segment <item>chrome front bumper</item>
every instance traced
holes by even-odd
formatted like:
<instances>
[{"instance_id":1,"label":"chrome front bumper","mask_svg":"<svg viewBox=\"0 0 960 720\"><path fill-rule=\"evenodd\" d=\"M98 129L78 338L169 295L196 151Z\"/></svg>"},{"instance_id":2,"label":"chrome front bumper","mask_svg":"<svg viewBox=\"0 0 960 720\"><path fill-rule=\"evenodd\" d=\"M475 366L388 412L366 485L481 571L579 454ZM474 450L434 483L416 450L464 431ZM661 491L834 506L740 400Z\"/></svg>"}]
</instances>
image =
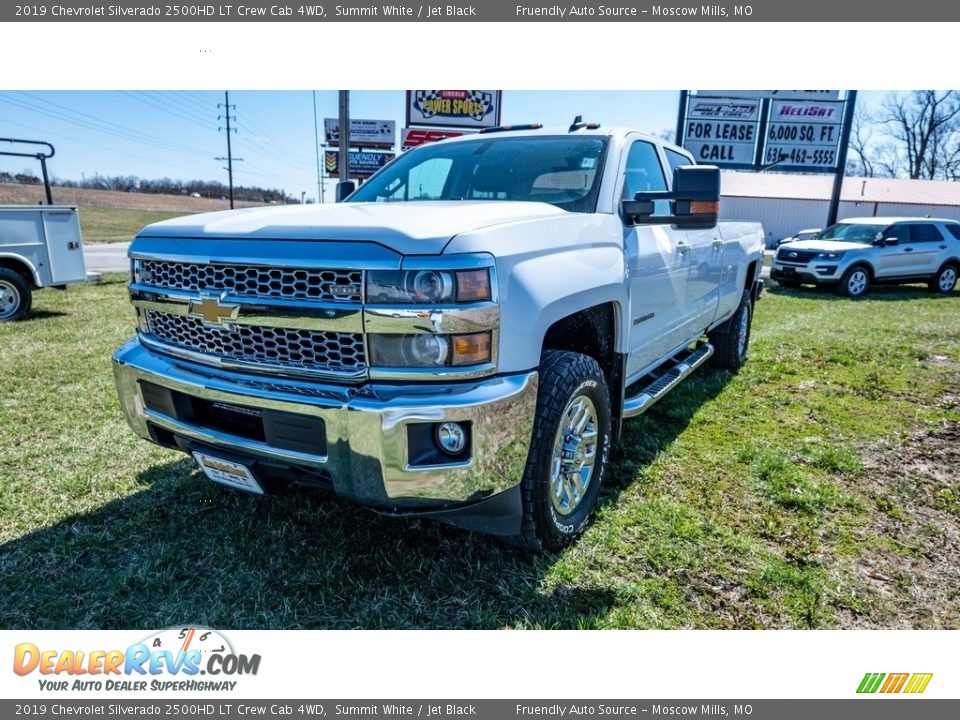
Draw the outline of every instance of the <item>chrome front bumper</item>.
<instances>
[{"instance_id":1,"label":"chrome front bumper","mask_svg":"<svg viewBox=\"0 0 960 720\"><path fill-rule=\"evenodd\" d=\"M436 510L480 501L517 486L521 480L530 441L536 404L537 372L456 383L415 385L375 384L348 386L282 379L212 368L150 351L134 338L116 352L112 361L121 404L128 423L138 436L154 441L151 426L189 442L247 458L325 473L337 494L373 508L386 511ZM326 454L312 454L285 449L181 420L146 406L140 382L145 382L195 398L258 410L269 410L323 419L326 436ZM445 420L471 424L471 450L469 458L453 464L412 467L409 463L407 428L411 423L437 423Z\"/></svg>"}]
</instances>

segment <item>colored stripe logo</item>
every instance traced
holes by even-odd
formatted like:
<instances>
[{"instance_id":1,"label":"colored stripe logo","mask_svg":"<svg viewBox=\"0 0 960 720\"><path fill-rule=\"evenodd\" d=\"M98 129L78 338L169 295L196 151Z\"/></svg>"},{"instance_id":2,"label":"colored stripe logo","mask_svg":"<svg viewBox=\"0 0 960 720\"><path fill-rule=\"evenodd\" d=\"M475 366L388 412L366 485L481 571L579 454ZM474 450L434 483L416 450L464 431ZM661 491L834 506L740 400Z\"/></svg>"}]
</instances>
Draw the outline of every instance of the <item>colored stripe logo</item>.
<instances>
[{"instance_id":1,"label":"colored stripe logo","mask_svg":"<svg viewBox=\"0 0 960 720\"><path fill-rule=\"evenodd\" d=\"M859 694L871 694L875 693L888 694L902 693L907 694L919 694L924 692L933 676L933 673L871 673L867 672L864 676L856 691Z\"/></svg>"}]
</instances>

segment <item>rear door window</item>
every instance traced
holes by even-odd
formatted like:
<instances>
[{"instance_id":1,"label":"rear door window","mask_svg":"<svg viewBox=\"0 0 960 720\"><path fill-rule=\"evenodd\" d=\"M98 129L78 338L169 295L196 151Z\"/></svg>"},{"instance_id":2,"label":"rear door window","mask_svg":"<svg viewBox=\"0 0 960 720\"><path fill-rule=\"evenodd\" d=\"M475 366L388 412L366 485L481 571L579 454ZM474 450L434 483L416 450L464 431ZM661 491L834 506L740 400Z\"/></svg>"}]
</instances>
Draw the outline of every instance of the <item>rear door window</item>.
<instances>
[{"instance_id":1,"label":"rear door window","mask_svg":"<svg viewBox=\"0 0 960 720\"><path fill-rule=\"evenodd\" d=\"M911 242L917 243L928 242L942 242L944 238L937 227L931 223L919 223L911 225Z\"/></svg>"}]
</instances>

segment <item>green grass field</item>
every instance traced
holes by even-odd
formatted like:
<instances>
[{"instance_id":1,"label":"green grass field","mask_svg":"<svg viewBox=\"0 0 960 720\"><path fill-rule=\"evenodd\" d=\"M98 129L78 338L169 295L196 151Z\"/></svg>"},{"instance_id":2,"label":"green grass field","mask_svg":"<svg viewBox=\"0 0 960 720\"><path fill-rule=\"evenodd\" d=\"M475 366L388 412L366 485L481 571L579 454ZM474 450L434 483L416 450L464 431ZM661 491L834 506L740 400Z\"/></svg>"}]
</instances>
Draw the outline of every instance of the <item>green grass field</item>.
<instances>
[{"instance_id":1,"label":"green grass field","mask_svg":"<svg viewBox=\"0 0 960 720\"><path fill-rule=\"evenodd\" d=\"M184 215L184 212L165 212L135 209L90 207L83 207L79 210L82 235L85 243L102 243L129 242L145 225Z\"/></svg>"},{"instance_id":2,"label":"green grass field","mask_svg":"<svg viewBox=\"0 0 960 720\"><path fill-rule=\"evenodd\" d=\"M386 519L319 492L300 491L259 499L205 481L186 457L134 439L121 418L110 369L109 354L132 333L133 321L120 277L108 277L104 284L37 293L33 320L0 326L0 626L6 628L156 628L187 622L226 628L824 628L853 627L960 628L960 294L939 299L918 288L878 289L867 299L856 303L812 291L770 290L757 309L750 362L738 375L703 369L644 417L628 422L597 516L580 543L559 556L529 557L487 538L424 521Z\"/></svg>"}]
</instances>

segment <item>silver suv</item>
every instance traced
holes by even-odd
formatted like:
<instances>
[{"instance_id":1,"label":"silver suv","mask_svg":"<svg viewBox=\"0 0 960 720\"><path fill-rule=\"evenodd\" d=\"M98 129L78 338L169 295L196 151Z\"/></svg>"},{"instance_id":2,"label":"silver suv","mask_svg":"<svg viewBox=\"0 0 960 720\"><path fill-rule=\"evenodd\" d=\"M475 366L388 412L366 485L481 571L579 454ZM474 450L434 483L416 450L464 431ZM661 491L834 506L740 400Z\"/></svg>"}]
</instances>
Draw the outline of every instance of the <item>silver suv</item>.
<instances>
[{"instance_id":1,"label":"silver suv","mask_svg":"<svg viewBox=\"0 0 960 720\"><path fill-rule=\"evenodd\" d=\"M855 298L864 295L872 284L893 284L926 282L932 292L944 294L952 292L960 275L960 223L952 220L917 218L868 217L846 219L825 229L814 239L799 241L780 247L775 256L770 276L784 287L798 288L802 283L833 287L840 294Z\"/></svg>"}]
</instances>

